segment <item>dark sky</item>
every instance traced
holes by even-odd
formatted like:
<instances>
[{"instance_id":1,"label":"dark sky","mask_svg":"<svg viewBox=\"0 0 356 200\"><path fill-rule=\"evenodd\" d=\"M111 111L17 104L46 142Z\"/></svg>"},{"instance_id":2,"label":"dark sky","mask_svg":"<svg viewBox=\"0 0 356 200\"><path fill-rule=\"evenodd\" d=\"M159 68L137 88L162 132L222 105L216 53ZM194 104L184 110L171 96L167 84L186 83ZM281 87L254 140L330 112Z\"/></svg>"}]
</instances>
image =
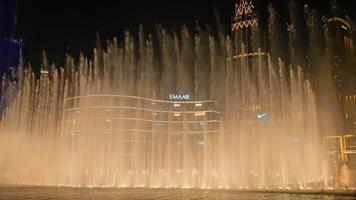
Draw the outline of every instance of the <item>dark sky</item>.
<instances>
[{"instance_id":1,"label":"dark sky","mask_svg":"<svg viewBox=\"0 0 356 200\"><path fill-rule=\"evenodd\" d=\"M156 23L161 24L165 27L177 30L185 23L192 30L197 20L201 26L208 24L214 27L216 23L213 11L213 7L217 9L227 34L230 26L230 18L234 11L234 4L235 0L203 0L179 1L175 0L157 1L117 0L113 1L105 0L94 0L96 1L85 0L18 0L18 26L17 30L18 36L25 40L25 62L30 62L34 65L38 65L41 57L41 51L45 50L51 62L62 64L66 52L70 52L74 57L78 56L79 51L83 51L85 55L90 56L96 40L96 32L98 32L102 40L110 39L114 36L121 36L123 31L127 29L133 33L137 32L139 24L143 24L146 33L154 33L154 28ZM327 13L329 6L326 0L298 0L303 2L307 1L312 4L323 12ZM282 12L285 12L285 4L280 0L274 0L276 4ZM263 9L267 4L267 0L254 0ZM355 0L344 0L350 10L350 5L355 6ZM352 12L356 12L355 8Z\"/></svg>"}]
</instances>

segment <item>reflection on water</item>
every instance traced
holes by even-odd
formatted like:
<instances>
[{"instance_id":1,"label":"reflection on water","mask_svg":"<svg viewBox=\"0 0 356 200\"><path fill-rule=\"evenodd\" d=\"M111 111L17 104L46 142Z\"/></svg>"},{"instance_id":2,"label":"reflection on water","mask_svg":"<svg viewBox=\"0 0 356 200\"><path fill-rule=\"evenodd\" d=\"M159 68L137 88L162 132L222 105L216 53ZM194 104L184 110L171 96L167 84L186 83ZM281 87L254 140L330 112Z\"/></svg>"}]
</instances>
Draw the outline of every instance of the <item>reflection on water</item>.
<instances>
[{"instance_id":1,"label":"reflection on water","mask_svg":"<svg viewBox=\"0 0 356 200\"><path fill-rule=\"evenodd\" d=\"M125 199L130 199L140 200L142 199L149 200L166 199L164 200L179 199L199 199L230 200L305 200L348 200L355 199L355 196L328 195L310 194L294 194L272 193L240 192L230 190L206 190L184 189L158 189L136 188L73 188L51 187L0 187L0 199L10 199L15 200L19 199L36 200L53 199L60 200L64 199L79 200L91 199L106 200L114 199L118 200Z\"/></svg>"}]
</instances>

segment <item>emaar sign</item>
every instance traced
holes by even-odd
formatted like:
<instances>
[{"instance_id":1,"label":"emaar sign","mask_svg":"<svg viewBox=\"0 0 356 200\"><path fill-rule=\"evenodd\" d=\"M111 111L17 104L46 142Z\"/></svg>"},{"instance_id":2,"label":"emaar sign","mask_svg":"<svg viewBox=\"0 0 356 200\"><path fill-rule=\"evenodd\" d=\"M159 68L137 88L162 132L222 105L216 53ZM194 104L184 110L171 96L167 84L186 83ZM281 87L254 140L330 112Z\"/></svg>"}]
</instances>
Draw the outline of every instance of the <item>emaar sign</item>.
<instances>
[{"instance_id":1,"label":"emaar sign","mask_svg":"<svg viewBox=\"0 0 356 200\"><path fill-rule=\"evenodd\" d=\"M169 94L169 100L181 101L184 100L191 100L191 95L189 94Z\"/></svg>"}]
</instances>

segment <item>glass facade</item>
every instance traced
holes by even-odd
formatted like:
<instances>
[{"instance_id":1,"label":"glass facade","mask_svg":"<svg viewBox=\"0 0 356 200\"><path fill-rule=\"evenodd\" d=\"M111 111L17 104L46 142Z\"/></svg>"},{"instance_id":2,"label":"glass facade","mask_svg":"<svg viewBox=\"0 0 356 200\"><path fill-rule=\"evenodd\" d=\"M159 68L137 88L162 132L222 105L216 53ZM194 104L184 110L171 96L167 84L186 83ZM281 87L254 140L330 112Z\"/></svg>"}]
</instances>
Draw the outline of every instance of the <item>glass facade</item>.
<instances>
[{"instance_id":1,"label":"glass facade","mask_svg":"<svg viewBox=\"0 0 356 200\"><path fill-rule=\"evenodd\" d=\"M85 96L78 96L66 99L64 106L63 124L65 135L72 136L74 141L76 137L82 137L81 133L86 134L87 132L98 135L107 135L112 140L123 142L129 142L150 143L158 138L164 139L167 134L171 135L175 144L179 145L179 142L187 142L196 145L200 145L203 140L203 135L216 135L220 130L221 123L220 118L220 113L215 110L215 101L165 101L125 95L89 95ZM139 137L135 137L138 133Z\"/></svg>"},{"instance_id":2,"label":"glass facade","mask_svg":"<svg viewBox=\"0 0 356 200\"><path fill-rule=\"evenodd\" d=\"M11 71L16 70L20 63L21 58L21 54L23 47L23 41L15 37L16 35L17 15L17 11L16 7L17 5L15 0L2 0L0 3L0 74L7 73L11 73Z\"/></svg>"},{"instance_id":3,"label":"glass facade","mask_svg":"<svg viewBox=\"0 0 356 200\"><path fill-rule=\"evenodd\" d=\"M17 69L20 64L20 62L22 54L23 45L23 41L15 38L0 38L0 71L2 75L4 73L11 74L12 71Z\"/></svg>"}]
</instances>

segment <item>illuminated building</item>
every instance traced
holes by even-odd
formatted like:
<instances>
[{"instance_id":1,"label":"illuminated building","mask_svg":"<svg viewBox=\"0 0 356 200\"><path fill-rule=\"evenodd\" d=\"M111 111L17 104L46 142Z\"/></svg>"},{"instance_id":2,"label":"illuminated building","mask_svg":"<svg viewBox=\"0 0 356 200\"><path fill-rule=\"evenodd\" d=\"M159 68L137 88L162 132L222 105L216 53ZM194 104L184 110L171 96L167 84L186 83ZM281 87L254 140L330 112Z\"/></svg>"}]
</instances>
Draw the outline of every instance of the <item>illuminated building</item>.
<instances>
[{"instance_id":1,"label":"illuminated building","mask_svg":"<svg viewBox=\"0 0 356 200\"><path fill-rule=\"evenodd\" d=\"M351 20L338 5L334 2L332 9L333 13L332 17L327 18L326 22L327 24L327 31L329 39L329 51L333 66L332 72L337 91L338 98L340 102L343 111L344 121L344 131L348 132L352 132L356 131L356 118L354 112L353 104L356 91L356 76L355 72L356 64L356 60L354 59L356 51L355 50L353 38L353 30L354 28Z\"/></svg>"},{"instance_id":2,"label":"illuminated building","mask_svg":"<svg viewBox=\"0 0 356 200\"><path fill-rule=\"evenodd\" d=\"M257 13L252 1L250 0L240 0L240 2L235 4L235 14L232 19L232 23L231 27L232 33L232 42L233 46L231 50L231 57L228 58L229 62L227 67L226 78L227 76L226 98L228 102L226 102L226 119L231 119L238 118L242 119L252 117L251 113L254 113L263 109L267 109L266 105L262 105L263 100L266 96L265 93L266 89L264 85L266 85L268 70L266 63L267 61L267 55L264 42L265 40L264 32L261 28Z\"/></svg>"},{"instance_id":3,"label":"illuminated building","mask_svg":"<svg viewBox=\"0 0 356 200\"><path fill-rule=\"evenodd\" d=\"M356 132L356 94L352 94L354 95L346 95L343 100L343 105L345 121L345 131L350 132Z\"/></svg>"},{"instance_id":4,"label":"illuminated building","mask_svg":"<svg viewBox=\"0 0 356 200\"><path fill-rule=\"evenodd\" d=\"M17 77L16 73L21 61L23 45L23 41L15 37L16 29L17 18L16 1L14 0L2 0L0 3L0 78L1 76L0 83L1 83L4 76L2 75L6 74L6 78L8 78L12 80L17 81ZM7 103L11 101L11 97L5 98L0 92L0 113L2 113Z\"/></svg>"},{"instance_id":5,"label":"illuminated building","mask_svg":"<svg viewBox=\"0 0 356 200\"><path fill-rule=\"evenodd\" d=\"M352 55L354 51L353 43L352 38L352 23L347 19L342 18L338 17L332 17L327 20L328 33L329 37L333 39L330 42L330 49L331 57L333 61L333 73L338 92L339 100L343 96L343 92L347 86L347 75L348 67L352 67L347 65L347 61Z\"/></svg>"},{"instance_id":6,"label":"illuminated building","mask_svg":"<svg viewBox=\"0 0 356 200\"><path fill-rule=\"evenodd\" d=\"M353 30L354 28L352 22L342 9L340 9L335 2L332 9L333 11L333 16L326 19L326 26L329 39L328 49L330 54L330 58L332 62L332 73L337 91L337 96L341 105L342 111L343 111L344 133L339 133L335 136L326 137L324 140L326 141L325 145L329 156L331 165L334 172L334 176L337 177L341 175L341 168L346 163L351 170L355 173L356 165L356 142L355 138L356 126L356 76L355 71L356 67L355 52L356 54L353 38Z\"/></svg>"},{"instance_id":7,"label":"illuminated building","mask_svg":"<svg viewBox=\"0 0 356 200\"><path fill-rule=\"evenodd\" d=\"M0 2L0 73L9 73L16 70L20 64L22 50L23 48L23 41L15 37L17 20L16 0L4 0Z\"/></svg>"},{"instance_id":8,"label":"illuminated building","mask_svg":"<svg viewBox=\"0 0 356 200\"><path fill-rule=\"evenodd\" d=\"M143 145L149 145L153 140L157 141L157 138L162 138L162 142L165 142L168 135L172 136L172 141L178 145L182 142L190 143L194 146L202 145L203 139L207 134L214 138L220 130L220 113L215 110L215 101L174 101L158 100L134 96L120 95L89 95L87 96L76 96L65 100L63 121L64 125L64 130L74 141L76 137L81 137L81 132L94 134L105 134L110 138L119 142L133 143L137 142ZM136 134L142 134L146 137L140 137L139 141L134 139Z\"/></svg>"}]
</instances>

